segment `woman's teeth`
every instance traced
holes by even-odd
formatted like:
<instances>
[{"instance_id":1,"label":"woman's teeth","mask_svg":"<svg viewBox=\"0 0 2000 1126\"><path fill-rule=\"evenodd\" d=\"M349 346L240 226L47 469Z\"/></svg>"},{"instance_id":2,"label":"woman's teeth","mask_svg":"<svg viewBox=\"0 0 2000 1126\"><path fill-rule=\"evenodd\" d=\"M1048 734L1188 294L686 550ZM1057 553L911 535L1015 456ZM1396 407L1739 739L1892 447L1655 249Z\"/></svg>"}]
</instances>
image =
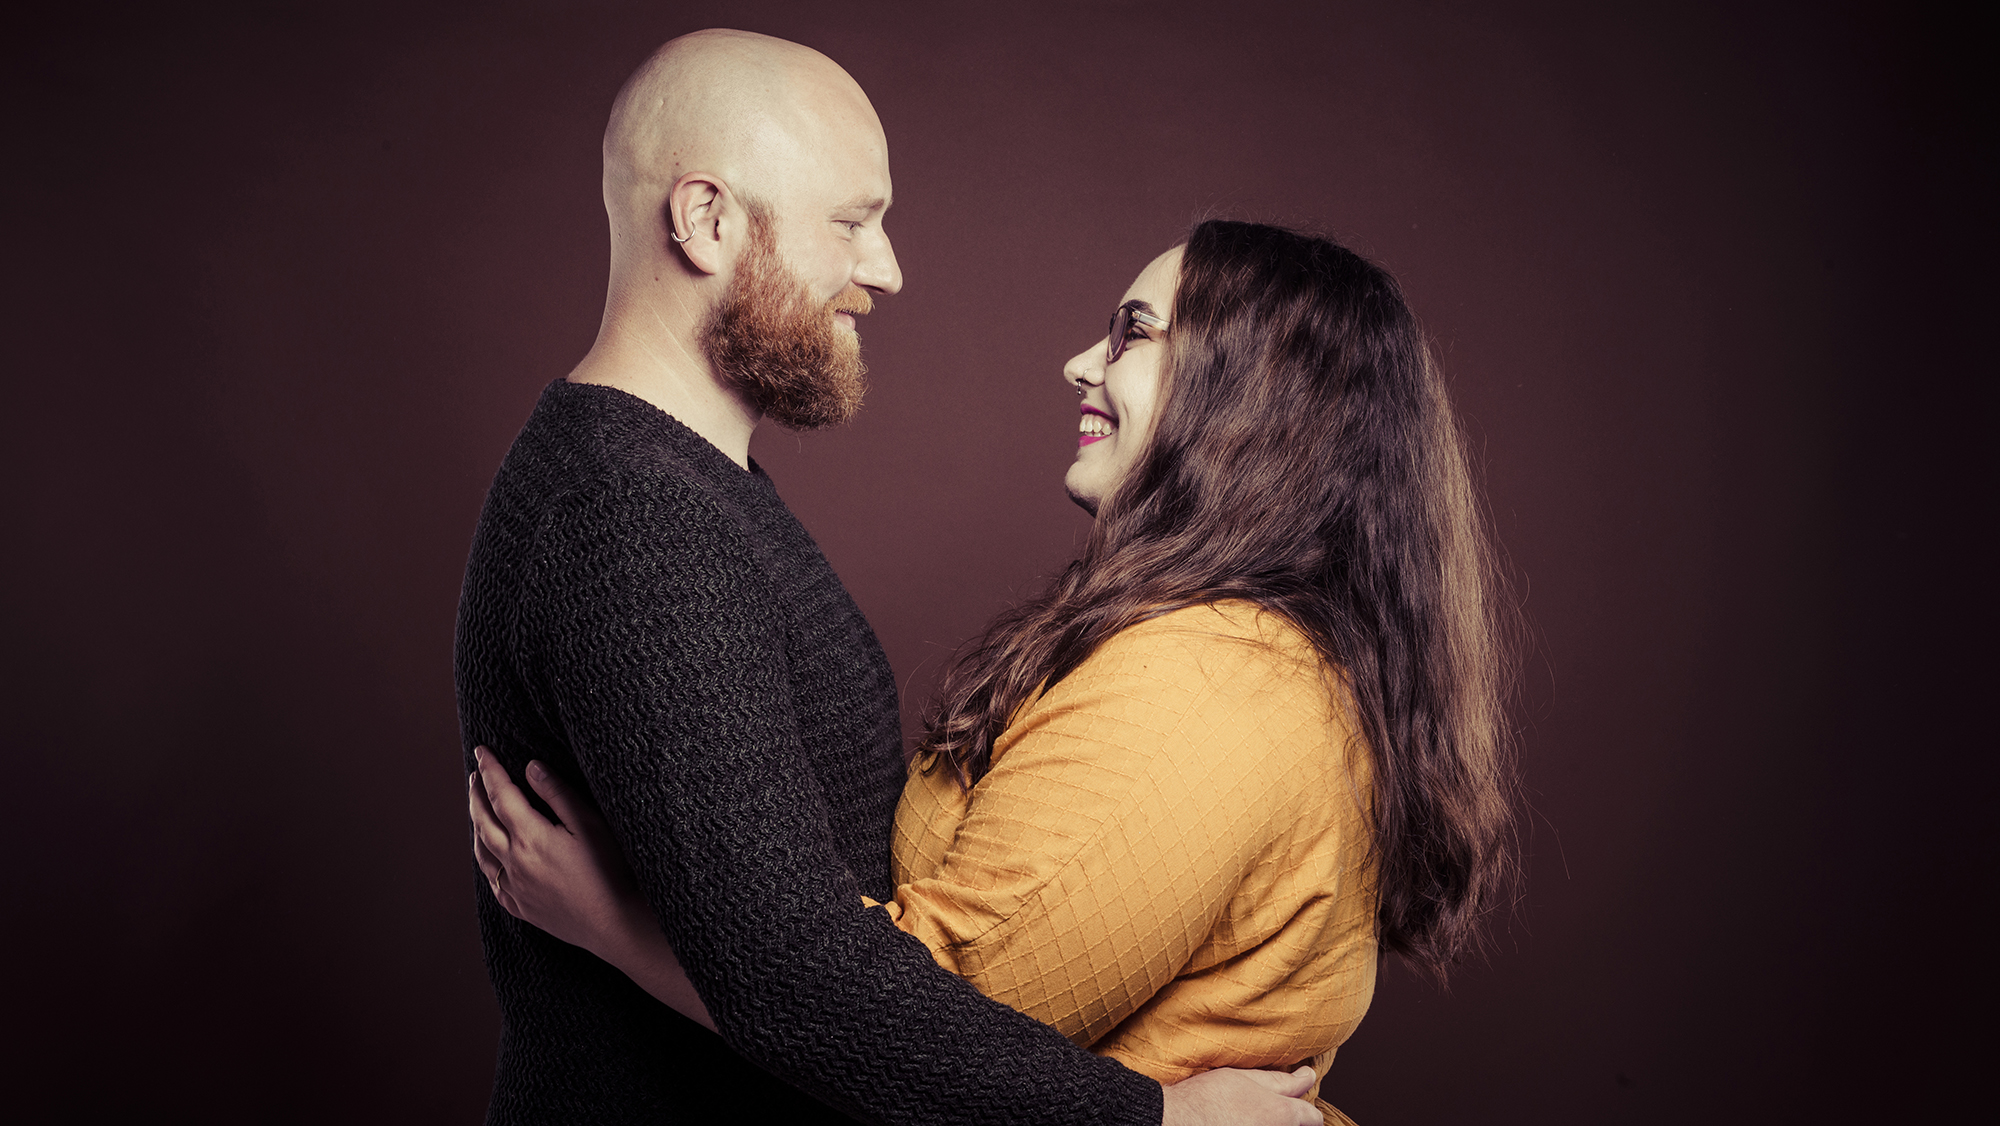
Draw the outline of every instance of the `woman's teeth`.
<instances>
[{"instance_id":1,"label":"woman's teeth","mask_svg":"<svg viewBox=\"0 0 2000 1126\"><path fill-rule=\"evenodd\" d=\"M1093 437L1108 437L1115 431L1115 424L1109 419L1101 415L1085 414L1081 416L1079 431L1082 436Z\"/></svg>"}]
</instances>

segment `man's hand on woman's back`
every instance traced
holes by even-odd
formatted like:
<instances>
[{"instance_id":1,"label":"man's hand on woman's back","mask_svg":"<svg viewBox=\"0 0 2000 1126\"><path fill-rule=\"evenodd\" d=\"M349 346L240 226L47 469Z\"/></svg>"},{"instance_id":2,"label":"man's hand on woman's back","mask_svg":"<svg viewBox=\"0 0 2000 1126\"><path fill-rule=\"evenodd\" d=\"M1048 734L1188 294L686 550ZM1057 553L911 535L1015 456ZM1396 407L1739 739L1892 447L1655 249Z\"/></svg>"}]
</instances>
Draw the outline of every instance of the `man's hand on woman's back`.
<instances>
[{"instance_id":1,"label":"man's hand on woman's back","mask_svg":"<svg viewBox=\"0 0 2000 1126\"><path fill-rule=\"evenodd\" d=\"M1321 1126L1324 1116L1303 1096L1312 1089L1316 1076L1311 1067L1302 1067L1292 1073L1224 1068L1208 1071L1165 1087L1163 1126Z\"/></svg>"}]
</instances>

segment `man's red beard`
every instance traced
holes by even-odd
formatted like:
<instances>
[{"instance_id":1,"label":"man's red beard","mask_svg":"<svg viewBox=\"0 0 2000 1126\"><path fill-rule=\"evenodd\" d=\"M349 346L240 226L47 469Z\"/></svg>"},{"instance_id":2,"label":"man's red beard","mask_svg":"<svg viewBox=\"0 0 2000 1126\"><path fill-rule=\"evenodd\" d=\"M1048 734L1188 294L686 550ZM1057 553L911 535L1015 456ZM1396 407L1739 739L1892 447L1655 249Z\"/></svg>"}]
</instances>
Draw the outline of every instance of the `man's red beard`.
<instances>
[{"instance_id":1,"label":"man's red beard","mask_svg":"<svg viewBox=\"0 0 2000 1126\"><path fill-rule=\"evenodd\" d=\"M851 284L830 302L819 302L780 260L767 216L753 215L747 225L749 241L723 299L702 329L701 339L713 369L726 385L742 394L758 412L790 430L809 430L846 422L858 411L866 388L858 336L835 326L835 312L864 315L873 309L868 292Z\"/></svg>"}]
</instances>

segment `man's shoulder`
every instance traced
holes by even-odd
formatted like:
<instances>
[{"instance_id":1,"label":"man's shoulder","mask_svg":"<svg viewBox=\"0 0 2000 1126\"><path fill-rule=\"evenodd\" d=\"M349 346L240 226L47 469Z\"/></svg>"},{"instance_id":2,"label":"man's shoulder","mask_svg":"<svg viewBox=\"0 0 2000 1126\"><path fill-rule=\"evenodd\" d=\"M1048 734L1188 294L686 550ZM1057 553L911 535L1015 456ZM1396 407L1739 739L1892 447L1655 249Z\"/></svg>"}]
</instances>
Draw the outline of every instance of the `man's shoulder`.
<instances>
[{"instance_id":1,"label":"man's shoulder","mask_svg":"<svg viewBox=\"0 0 2000 1126\"><path fill-rule=\"evenodd\" d=\"M726 456L673 417L649 403L616 388L557 380L544 389L508 456L510 462L532 459L537 470L556 478L586 481L636 478L702 480L722 476L725 468L741 474Z\"/></svg>"},{"instance_id":2,"label":"man's shoulder","mask_svg":"<svg viewBox=\"0 0 2000 1126\"><path fill-rule=\"evenodd\" d=\"M741 525L744 506L763 500L740 479L748 476L705 440L656 407L617 389L558 380L547 387L500 467L494 490L516 494L519 501L543 510L592 510L636 520L693 521L718 520Z\"/></svg>"}]
</instances>

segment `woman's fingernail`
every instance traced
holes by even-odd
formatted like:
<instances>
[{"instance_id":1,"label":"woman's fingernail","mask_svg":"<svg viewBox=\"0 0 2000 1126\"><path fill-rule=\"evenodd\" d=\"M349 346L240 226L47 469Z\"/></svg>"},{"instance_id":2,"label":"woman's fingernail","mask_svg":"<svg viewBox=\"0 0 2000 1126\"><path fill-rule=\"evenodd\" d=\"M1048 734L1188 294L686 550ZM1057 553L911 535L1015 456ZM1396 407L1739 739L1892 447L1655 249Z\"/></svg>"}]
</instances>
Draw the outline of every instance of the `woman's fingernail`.
<instances>
[{"instance_id":1,"label":"woman's fingernail","mask_svg":"<svg viewBox=\"0 0 2000 1126\"><path fill-rule=\"evenodd\" d=\"M533 760L528 765L527 770L530 777L536 781L544 781L547 777L547 771L538 760Z\"/></svg>"}]
</instances>

